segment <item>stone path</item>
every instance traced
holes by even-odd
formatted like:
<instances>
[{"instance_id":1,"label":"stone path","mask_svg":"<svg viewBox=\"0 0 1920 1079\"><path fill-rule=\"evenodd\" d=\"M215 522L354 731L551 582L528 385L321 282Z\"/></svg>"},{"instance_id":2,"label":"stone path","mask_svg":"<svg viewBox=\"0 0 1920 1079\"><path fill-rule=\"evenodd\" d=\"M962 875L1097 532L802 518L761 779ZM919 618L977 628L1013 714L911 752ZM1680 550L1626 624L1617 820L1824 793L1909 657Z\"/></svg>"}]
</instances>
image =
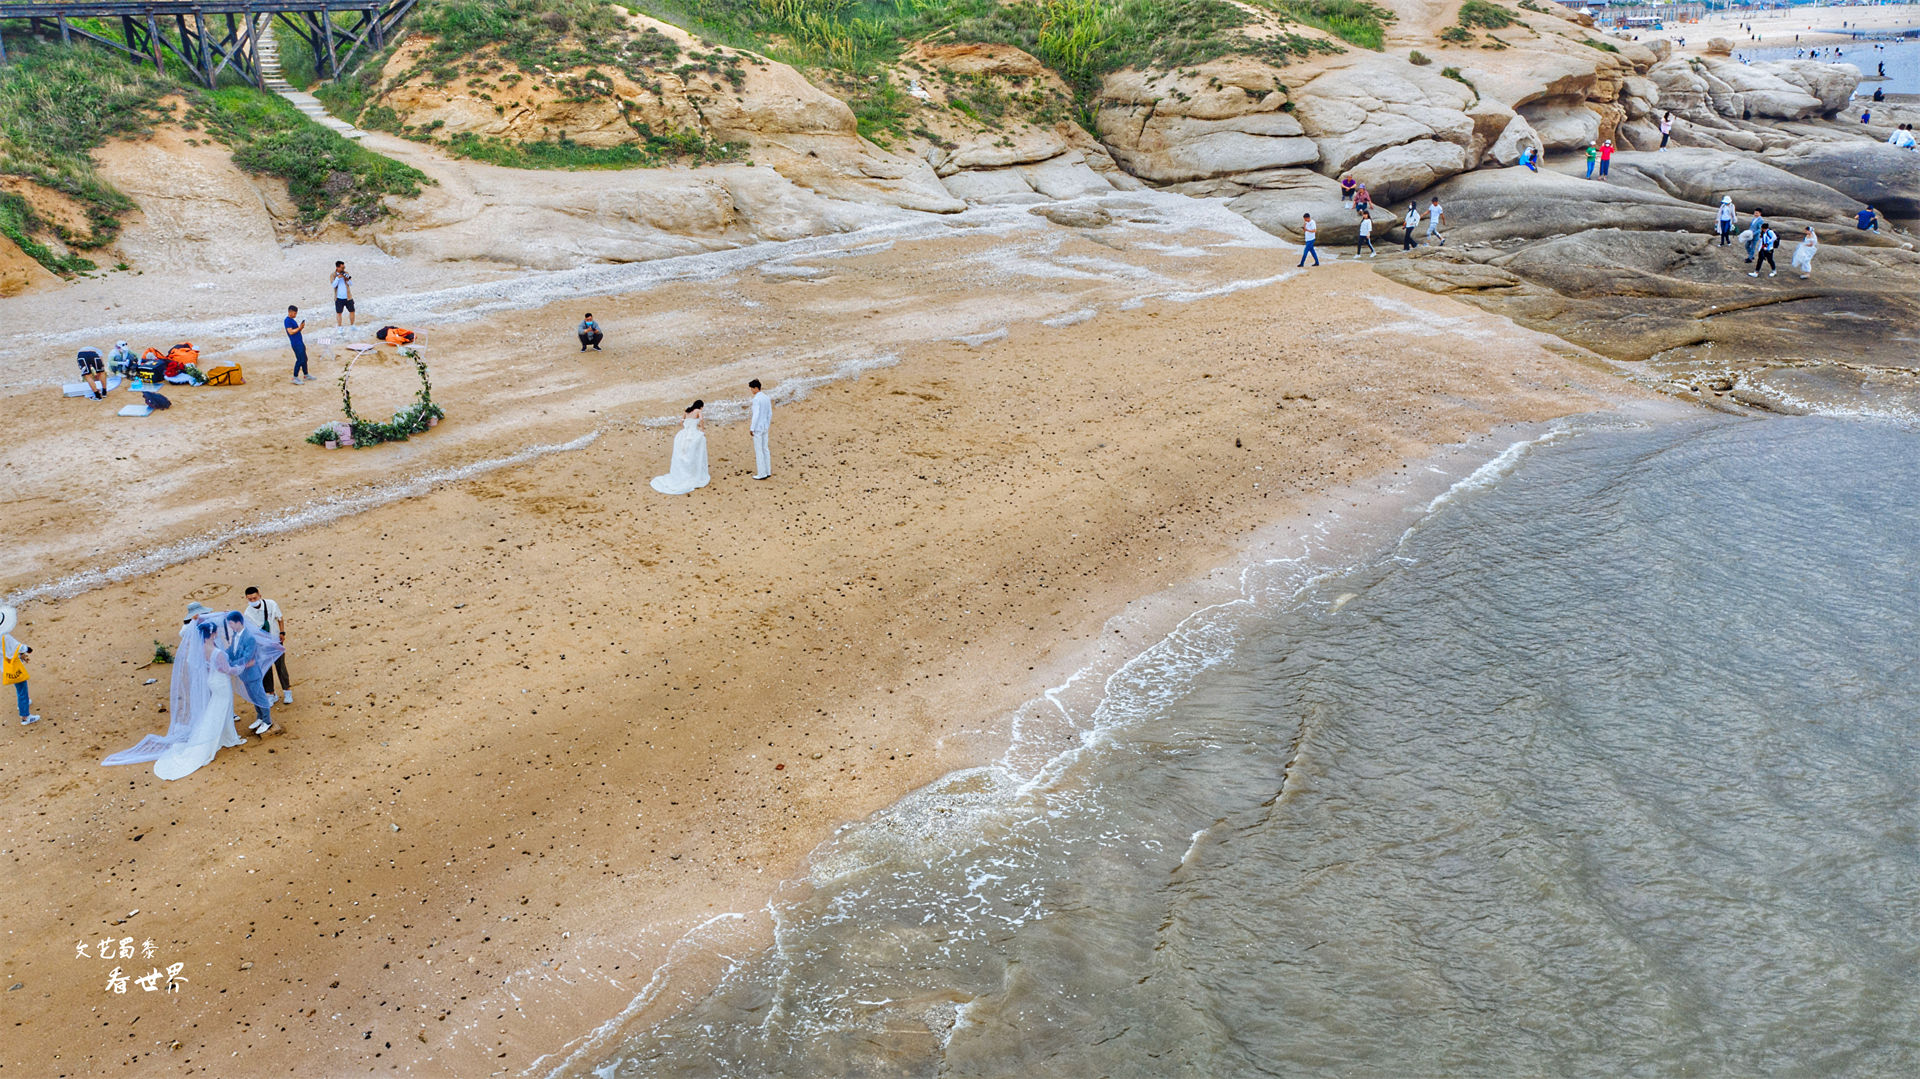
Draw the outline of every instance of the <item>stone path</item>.
<instances>
[{"instance_id":1,"label":"stone path","mask_svg":"<svg viewBox=\"0 0 1920 1079\"><path fill-rule=\"evenodd\" d=\"M271 16L262 15L259 19L257 48L262 80L266 88L292 103L297 109L318 123L335 131L350 139L360 139L362 132L350 124L331 115L320 101L311 94L296 89L285 80L279 59L277 41L273 32Z\"/></svg>"}]
</instances>

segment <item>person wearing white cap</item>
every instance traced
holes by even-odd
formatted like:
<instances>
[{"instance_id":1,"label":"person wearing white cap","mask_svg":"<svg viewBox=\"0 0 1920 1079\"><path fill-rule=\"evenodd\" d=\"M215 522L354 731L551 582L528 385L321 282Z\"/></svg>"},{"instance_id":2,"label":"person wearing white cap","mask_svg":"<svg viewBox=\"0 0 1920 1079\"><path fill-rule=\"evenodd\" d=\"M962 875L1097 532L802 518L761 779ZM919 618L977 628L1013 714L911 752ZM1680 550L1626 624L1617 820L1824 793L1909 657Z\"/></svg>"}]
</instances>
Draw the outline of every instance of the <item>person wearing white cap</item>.
<instances>
[{"instance_id":1,"label":"person wearing white cap","mask_svg":"<svg viewBox=\"0 0 1920 1079\"><path fill-rule=\"evenodd\" d=\"M125 375L130 367L138 358L130 347L129 342L123 340L117 342L114 349L108 358L108 368L111 373Z\"/></svg>"},{"instance_id":2,"label":"person wearing white cap","mask_svg":"<svg viewBox=\"0 0 1920 1079\"><path fill-rule=\"evenodd\" d=\"M1736 216L1734 204L1730 195L1725 195L1721 201L1718 212L1718 225L1720 241L1720 246L1731 246L1733 227Z\"/></svg>"},{"instance_id":3,"label":"person wearing white cap","mask_svg":"<svg viewBox=\"0 0 1920 1079\"><path fill-rule=\"evenodd\" d=\"M0 608L0 683L15 686L21 723L25 725L37 722L41 717L31 711L28 683L29 676L24 659L32 650L13 637L12 632L18 624L18 614L14 608Z\"/></svg>"}]
</instances>

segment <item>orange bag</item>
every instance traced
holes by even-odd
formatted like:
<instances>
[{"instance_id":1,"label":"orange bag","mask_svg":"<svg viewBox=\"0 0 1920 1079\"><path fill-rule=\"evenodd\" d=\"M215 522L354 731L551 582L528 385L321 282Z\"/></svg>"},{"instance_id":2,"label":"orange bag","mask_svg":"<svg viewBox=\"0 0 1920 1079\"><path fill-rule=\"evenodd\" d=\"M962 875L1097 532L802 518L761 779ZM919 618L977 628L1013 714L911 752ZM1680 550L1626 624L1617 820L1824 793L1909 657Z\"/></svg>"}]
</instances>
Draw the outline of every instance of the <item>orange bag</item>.
<instances>
[{"instance_id":1,"label":"orange bag","mask_svg":"<svg viewBox=\"0 0 1920 1079\"><path fill-rule=\"evenodd\" d=\"M390 344L398 346L411 344L416 335L414 331L394 326L383 326L376 333L376 338Z\"/></svg>"},{"instance_id":2,"label":"orange bag","mask_svg":"<svg viewBox=\"0 0 1920 1079\"><path fill-rule=\"evenodd\" d=\"M164 357L171 363L197 365L200 357L200 353L189 341L174 345Z\"/></svg>"},{"instance_id":3,"label":"orange bag","mask_svg":"<svg viewBox=\"0 0 1920 1079\"><path fill-rule=\"evenodd\" d=\"M212 386L231 386L245 384L241 365L221 365L209 369L205 372L206 380L205 385Z\"/></svg>"}]
</instances>

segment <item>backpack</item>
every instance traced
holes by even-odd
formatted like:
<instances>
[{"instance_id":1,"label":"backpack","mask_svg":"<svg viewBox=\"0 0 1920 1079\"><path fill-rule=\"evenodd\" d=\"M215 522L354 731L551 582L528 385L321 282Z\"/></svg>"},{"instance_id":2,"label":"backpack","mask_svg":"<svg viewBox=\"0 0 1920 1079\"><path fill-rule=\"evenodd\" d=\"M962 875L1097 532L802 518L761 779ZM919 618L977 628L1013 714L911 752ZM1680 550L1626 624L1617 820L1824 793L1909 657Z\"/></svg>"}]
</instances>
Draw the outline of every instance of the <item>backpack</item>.
<instances>
[{"instance_id":1,"label":"backpack","mask_svg":"<svg viewBox=\"0 0 1920 1079\"><path fill-rule=\"evenodd\" d=\"M162 410L170 408L171 403L169 399L161 394L149 391L142 391L142 396L147 406L156 410Z\"/></svg>"}]
</instances>

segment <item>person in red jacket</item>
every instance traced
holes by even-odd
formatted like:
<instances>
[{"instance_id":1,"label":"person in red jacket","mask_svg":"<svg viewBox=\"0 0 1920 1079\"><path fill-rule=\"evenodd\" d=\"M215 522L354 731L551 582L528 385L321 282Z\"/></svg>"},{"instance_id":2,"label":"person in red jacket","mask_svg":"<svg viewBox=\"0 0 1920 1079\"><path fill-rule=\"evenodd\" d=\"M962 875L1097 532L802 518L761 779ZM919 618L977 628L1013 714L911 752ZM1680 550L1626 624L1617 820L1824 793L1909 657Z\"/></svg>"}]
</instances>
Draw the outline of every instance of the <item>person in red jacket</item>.
<instances>
[{"instance_id":1,"label":"person in red jacket","mask_svg":"<svg viewBox=\"0 0 1920 1079\"><path fill-rule=\"evenodd\" d=\"M1605 140L1599 148L1599 175L1603 180L1608 176L1610 161L1614 151L1614 146L1610 140Z\"/></svg>"}]
</instances>

